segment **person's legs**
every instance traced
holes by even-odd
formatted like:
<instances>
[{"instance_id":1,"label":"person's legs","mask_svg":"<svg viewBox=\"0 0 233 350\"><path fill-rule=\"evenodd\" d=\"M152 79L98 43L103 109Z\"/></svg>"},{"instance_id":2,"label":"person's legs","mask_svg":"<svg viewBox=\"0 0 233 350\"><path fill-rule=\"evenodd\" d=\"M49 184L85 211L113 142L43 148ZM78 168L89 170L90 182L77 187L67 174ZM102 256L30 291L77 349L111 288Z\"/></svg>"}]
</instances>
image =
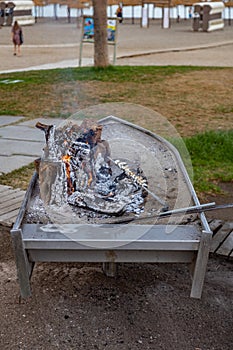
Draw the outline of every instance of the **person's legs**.
<instances>
[{"instance_id":1,"label":"person's legs","mask_svg":"<svg viewBox=\"0 0 233 350\"><path fill-rule=\"evenodd\" d=\"M17 45L18 51L17 55L18 54L19 57L21 53L20 45Z\"/></svg>"},{"instance_id":2,"label":"person's legs","mask_svg":"<svg viewBox=\"0 0 233 350\"><path fill-rule=\"evenodd\" d=\"M16 55L16 44L14 44L14 53L12 54Z\"/></svg>"}]
</instances>

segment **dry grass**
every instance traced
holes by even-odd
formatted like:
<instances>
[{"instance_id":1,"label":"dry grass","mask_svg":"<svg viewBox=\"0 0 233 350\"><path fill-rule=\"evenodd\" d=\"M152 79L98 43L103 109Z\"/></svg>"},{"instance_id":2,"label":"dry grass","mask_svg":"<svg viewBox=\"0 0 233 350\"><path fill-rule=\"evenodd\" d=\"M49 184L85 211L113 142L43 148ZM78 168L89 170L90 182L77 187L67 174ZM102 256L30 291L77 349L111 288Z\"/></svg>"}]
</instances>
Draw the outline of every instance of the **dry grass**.
<instances>
[{"instance_id":1,"label":"dry grass","mask_svg":"<svg viewBox=\"0 0 233 350\"><path fill-rule=\"evenodd\" d=\"M145 74L135 78L112 77L99 79L87 78L78 80L78 75L69 70L64 73L58 72L56 76L53 72L53 77L46 79L31 76L33 83L27 82L22 85L6 85L0 84L1 103L0 114L20 114L30 118L58 116L67 117L85 107L107 102L128 102L142 105L160 113L174 125L182 136L189 136L207 130L232 129L233 111L233 69L229 68L221 69L207 69L183 71L178 70L171 74L164 75L158 69L150 74ZM146 120L129 116L132 121L146 128L153 129L153 120Z\"/></svg>"},{"instance_id":2,"label":"dry grass","mask_svg":"<svg viewBox=\"0 0 233 350\"><path fill-rule=\"evenodd\" d=\"M218 70L214 71L191 72L185 75L176 74L165 79L164 81L152 83L146 85L135 83L126 83L119 85L114 83L98 82L85 83L84 89L86 94L91 97L91 101L112 102L128 102L141 104L158 112L168 119L177 129L182 136L189 136L207 130L231 129L233 125L233 102L232 98L233 94L233 79L232 70ZM141 118L132 121L146 128L153 129L153 120L144 120Z\"/></svg>"}]
</instances>

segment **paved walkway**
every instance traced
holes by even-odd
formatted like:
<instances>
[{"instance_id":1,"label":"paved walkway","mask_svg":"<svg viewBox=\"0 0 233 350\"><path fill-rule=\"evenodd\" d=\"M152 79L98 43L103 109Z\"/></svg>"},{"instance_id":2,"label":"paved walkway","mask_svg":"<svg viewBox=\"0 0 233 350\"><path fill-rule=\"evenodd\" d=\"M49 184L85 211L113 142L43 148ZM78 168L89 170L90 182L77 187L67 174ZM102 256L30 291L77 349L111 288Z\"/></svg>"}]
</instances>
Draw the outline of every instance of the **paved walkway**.
<instances>
[{"instance_id":1,"label":"paved walkway","mask_svg":"<svg viewBox=\"0 0 233 350\"><path fill-rule=\"evenodd\" d=\"M24 118L21 116L16 117L10 116L0 116L0 173L8 173L23 166L27 165L34 161L37 158L41 156L42 151L45 141L44 137L44 133L34 127L39 120L42 123L49 124L58 125L63 121L60 119L45 119L41 118L28 121L24 121ZM18 122L18 125L14 125L15 122Z\"/></svg>"},{"instance_id":2,"label":"paved walkway","mask_svg":"<svg viewBox=\"0 0 233 350\"><path fill-rule=\"evenodd\" d=\"M160 20L155 20L150 22L149 28L141 28L139 24L124 23L119 25L117 51L117 65L188 65L211 66L233 66L232 54L233 52L233 26L229 26L226 22L225 29L208 33L200 31L193 33L191 20L183 20L179 23L173 21L170 29L162 29ZM0 65L0 73L26 70L71 67L78 66L79 50L81 34L81 28L78 28L76 22L68 24L64 18L57 21L51 19L46 21L41 19L38 23L33 26L27 26L23 28L24 32L24 43L22 47L22 57L17 57L13 56L13 46L11 43L9 27L3 27L0 31L1 58ZM86 44L83 47L83 54L82 65L93 65L93 44ZM111 61L113 56L113 47L109 45L109 54Z\"/></svg>"}]
</instances>

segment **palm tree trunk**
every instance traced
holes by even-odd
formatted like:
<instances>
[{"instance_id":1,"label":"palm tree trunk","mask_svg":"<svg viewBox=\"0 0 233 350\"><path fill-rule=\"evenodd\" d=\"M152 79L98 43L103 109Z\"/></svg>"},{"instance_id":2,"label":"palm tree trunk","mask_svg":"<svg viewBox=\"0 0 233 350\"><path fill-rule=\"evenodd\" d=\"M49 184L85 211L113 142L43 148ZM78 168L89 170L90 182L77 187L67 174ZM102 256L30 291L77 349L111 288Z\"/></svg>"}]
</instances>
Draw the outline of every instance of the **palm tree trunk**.
<instances>
[{"instance_id":1,"label":"palm tree trunk","mask_svg":"<svg viewBox=\"0 0 233 350\"><path fill-rule=\"evenodd\" d=\"M108 54L107 33L107 0L93 0L94 20L94 66L97 67L107 67L109 64Z\"/></svg>"}]
</instances>

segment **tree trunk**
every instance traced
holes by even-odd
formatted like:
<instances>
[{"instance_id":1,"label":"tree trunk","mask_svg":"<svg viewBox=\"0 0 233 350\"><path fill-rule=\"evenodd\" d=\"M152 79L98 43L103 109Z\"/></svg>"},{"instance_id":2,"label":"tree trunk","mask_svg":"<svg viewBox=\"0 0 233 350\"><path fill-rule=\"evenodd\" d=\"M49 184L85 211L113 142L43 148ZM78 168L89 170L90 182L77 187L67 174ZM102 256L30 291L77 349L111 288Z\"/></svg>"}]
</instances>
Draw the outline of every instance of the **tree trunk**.
<instances>
[{"instance_id":1,"label":"tree trunk","mask_svg":"<svg viewBox=\"0 0 233 350\"><path fill-rule=\"evenodd\" d=\"M107 32L107 0L93 0L94 20L94 66L97 67L107 67L109 64L108 55Z\"/></svg>"}]
</instances>

